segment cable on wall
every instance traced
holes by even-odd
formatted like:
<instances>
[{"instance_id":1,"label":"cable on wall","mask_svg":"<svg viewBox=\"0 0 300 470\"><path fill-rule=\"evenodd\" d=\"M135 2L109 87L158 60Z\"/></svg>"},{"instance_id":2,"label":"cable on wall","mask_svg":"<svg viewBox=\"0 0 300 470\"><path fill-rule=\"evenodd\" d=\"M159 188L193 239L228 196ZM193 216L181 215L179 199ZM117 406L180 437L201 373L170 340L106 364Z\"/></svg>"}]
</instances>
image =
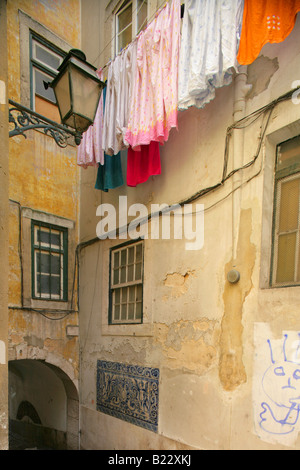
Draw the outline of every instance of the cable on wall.
<instances>
[{"instance_id":1,"label":"cable on wall","mask_svg":"<svg viewBox=\"0 0 300 470\"><path fill-rule=\"evenodd\" d=\"M177 205L182 206L201 198L206 195L213 192L224 185L234 174L252 166L257 160L261 150L262 145L272 113L275 107L280 103L290 99L295 92L300 89L300 86L287 92L271 102L237 121L227 128L225 139L224 157L223 164L223 171L221 181L212 186L204 188L183 200L171 205L170 207ZM266 123L262 132L260 138L256 152L252 160L240 167L232 170L231 172L227 173L229 154L230 141L233 129L243 129L249 126L258 120L264 114L268 113ZM97 236L91 239L80 243L76 246L75 265L74 272L77 271L77 278L79 282L79 255L82 249L101 241ZM207 210L221 202L234 192L260 174L261 168L258 173L234 189L223 198L212 205ZM143 221L146 223L150 221L152 217L161 216L161 212L157 213L151 214ZM126 228L124 227L117 227L117 235ZM77 299L79 307L79 289ZM75 278L74 276L73 290L75 285ZM127 230L129 226L127 223Z\"/></svg>"}]
</instances>

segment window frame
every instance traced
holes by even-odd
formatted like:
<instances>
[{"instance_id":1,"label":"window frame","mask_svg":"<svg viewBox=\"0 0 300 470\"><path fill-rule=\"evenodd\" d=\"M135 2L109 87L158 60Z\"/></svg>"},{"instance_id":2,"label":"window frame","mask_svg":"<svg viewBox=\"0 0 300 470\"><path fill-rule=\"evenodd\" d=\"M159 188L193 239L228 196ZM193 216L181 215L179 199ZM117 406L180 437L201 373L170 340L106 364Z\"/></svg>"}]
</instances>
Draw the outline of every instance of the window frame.
<instances>
[{"instance_id":1,"label":"window frame","mask_svg":"<svg viewBox=\"0 0 300 470\"><path fill-rule=\"evenodd\" d=\"M273 213L272 224L272 236L271 259L270 272L269 287L273 288L300 287L300 280L298 281L276 282L277 263L278 257L279 222L282 184L297 178L297 174L300 179L300 163L292 163L284 168L282 169L277 169L279 153L279 147L288 142L300 137L300 135L295 135L295 136L277 143L276 148L276 153L274 173ZM296 244L298 240L298 245L295 249L295 271L296 273L296 268L299 264L300 234L300 197L299 197L298 220L298 224L296 238Z\"/></svg>"},{"instance_id":2,"label":"window frame","mask_svg":"<svg viewBox=\"0 0 300 470\"><path fill-rule=\"evenodd\" d=\"M38 70L46 75L51 79L55 78L58 72L55 72L54 69L49 67L36 59L33 52L34 47L34 43L38 43L44 48L48 50L56 55L61 57L60 65L67 54L67 53L44 38L33 31L29 29L29 45L30 81L30 108L35 111L35 96L36 94L43 99L48 102L56 106L57 106L56 99L55 102L51 100L44 96L42 96L36 92L34 74L34 69Z\"/></svg>"},{"instance_id":3,"label":"window frame","mask_svg":"<svg viewBox=\"0 0 300 470\"><path fill-rule=\"evenodd\" d=\"M29 44L31 32L53 45L60 50L66 53L74 46L51 31L39 22L35 20L20 9L19 8L18 13L20 40L20 75L22 78L20 82L20 104L28 108L31 108L30 99L31 92L30 73L30 48Z\"/></svg>"},{"instance_id":4,"label":"window frame","mask_svg":"<svg viewBox=\"0 0 300 470\"><path fill-rule=\"evenodd\" d=\"M33 300L52 302L68 302L68 228L45 222L33 219L31 221L31 279L32 283L31 290L31 296ZM60 275L62 282L61 296L58 298L49 293L49 296L44 296L41 291L39 296L36 294L37 290L37 279L35 255L37 250L41 251L54 252L62 255L62 275ZM51 249L51 244L48 246L41 246L41 241L38 247L35 243L35 227L44 227L50 230L52 229L61 233L62 237L62 249ZM51 269L49 275L51 276Z\"/></svg>"},{"instance_id":5,"label":"window frame","mask_svg":"<svg viewBox=\"0 0 300 470\"><path fill-rule=\"evenodd\" d=\"M149 0L142 0L142 5L138 8L137 4L138 0L124 0L119 4L114 16L114 33L115 37L114 46L114 56L120 53L122 49L128 45L126 45L121 48L119 46L119 35L127 29L131 24L132 28L131 41L139 34L142 29L146 27L149 15ZM120 33L118 30L118 18L120 15L130 4L132 7L131 23L129 23L125 28L124 27ZM138 25L138 14L141 9L146 2L147 8L147 12L146 17L139 30Z\"/></svg>"},{"instance_id":6,"label":"window frame","mask_svg":"<svg viewBox=\"0 0 300 470\"><path fill-rule=\"evenodd\" d=\"M144 286L144 241L141 237L140 239L131 240L115 246L110 248L109 253L109 284L108 307L108 325L118 326L119 325L139 325L143 324L143 308ZM112 262L114 252L119 251L138 245L139 243L142 247L141 264L141 279L136 281L137 282L132 281L116 284L113 286L112 282L113 260ZM135 286L138 285L142 285L141 300L141 317L137 319L129 320L127 315L126 319L117 321L113 319L113 291L120 288L125 287Z\"/></svg>"}]
</instances>

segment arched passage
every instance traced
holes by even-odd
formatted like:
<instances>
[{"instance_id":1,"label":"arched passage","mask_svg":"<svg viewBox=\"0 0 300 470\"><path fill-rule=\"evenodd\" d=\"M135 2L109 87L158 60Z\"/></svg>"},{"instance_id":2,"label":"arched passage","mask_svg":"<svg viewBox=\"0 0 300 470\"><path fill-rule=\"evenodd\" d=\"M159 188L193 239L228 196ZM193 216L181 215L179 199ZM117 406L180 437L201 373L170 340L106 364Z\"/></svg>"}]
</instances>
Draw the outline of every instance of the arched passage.
<instances>
[{"instance_id":1,"label":"arched passage","mask_svg":"<svg viewBox=\"0 0 300 470\"><path fill-rule=\"evenodd\" d=\"M78 449L78 421L79 410L78 393L74 384L64 371L57 367L44 361L31 359L9 361L9 399L10 433L11 439L10 448L14 447L13 437L17 435L23 438L26 446L59 449Z\"/></svg>"}]
</instances>

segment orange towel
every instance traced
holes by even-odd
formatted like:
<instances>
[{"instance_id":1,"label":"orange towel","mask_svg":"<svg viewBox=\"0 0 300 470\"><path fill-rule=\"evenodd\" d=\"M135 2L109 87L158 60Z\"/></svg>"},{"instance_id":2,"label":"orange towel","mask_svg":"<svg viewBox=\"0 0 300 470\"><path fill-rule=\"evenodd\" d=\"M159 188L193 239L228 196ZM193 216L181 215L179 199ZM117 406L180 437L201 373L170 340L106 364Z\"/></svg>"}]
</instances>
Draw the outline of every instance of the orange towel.
<instances>
[{"instance_id":1,"label":"orange towel","mask_svg":"<svg viewBox=\"0 0 300 470\"><path fill-rule=\"evenodd\" d=\"M243 19L240 43L237 59L240 64L251 64L258 56L262 47L267 43L278 43L284 41L293 29L296 19L296 15L300 8L300 0L244 0L244 6Z\"/></svg>"}]
</instances>

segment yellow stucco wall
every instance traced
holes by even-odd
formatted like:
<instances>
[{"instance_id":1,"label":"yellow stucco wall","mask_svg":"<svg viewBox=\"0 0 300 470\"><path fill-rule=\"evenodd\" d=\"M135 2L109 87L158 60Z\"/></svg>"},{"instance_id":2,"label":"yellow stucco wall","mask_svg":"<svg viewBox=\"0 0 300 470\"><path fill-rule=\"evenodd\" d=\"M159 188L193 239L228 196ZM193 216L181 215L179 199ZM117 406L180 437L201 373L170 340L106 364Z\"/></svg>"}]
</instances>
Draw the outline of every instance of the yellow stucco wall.
<instances>
[{"instance_id":1,"label":"yellow stucco wall","mask_svg":"<svg viewBox=\"0 0 300 470\"><path fill-rule=\"evenodd\" d=\"M7 307L8 303L8 235L7 228L9 215L8 200L8 130L7 114L8 112L7 99L7 52L4 48L0 55L0 152L1 158L0 185L0 198L1 202L0 221L1 266L0 277L0 450L6 450L8 441L8 377L7 351L8 311ZM7 39L6 1L0 0L0 43L5 44Z\"/></svg>"},{"instance_id":2,"label":"yellow stucco wall","mask_svg":"<svg viewBox=\"0 0 300 470\"><path fill-rule=\"evenodd\" d=\"M63 311L55 314L42 311L43 315L31 309L25 310L22 306L22 286L21 279L28 276L31 268L30 263L24 264L24 248L22 217L23 208L27 208L67 219L74 223L74 228L69 235L69 298L72 287L75 249L78 242L79 198L79 169L76 162L76 147L69 145L64 150L57 146L53 139L37 131L28 131L26 140L23 136L9 138L9 168L10 174L9 187L10 209L9 232L9 316L10 334L9 341L10 359L38 358L47 360L60 367L76 382L78 375L78 337L68 338L66 332L66 325L78 325L77 312L66 315ZM80 47L80 0L57 0L53 1L41 0L8 0L7 5L8 37L8 97L21 104L21 83L23 79L21 75L21 56L29 46L28 42L23 43L20 38L19 10L75 49ZM25 249L31 250L30 244L26 244Z\"/></svg>"}]
</instances>

